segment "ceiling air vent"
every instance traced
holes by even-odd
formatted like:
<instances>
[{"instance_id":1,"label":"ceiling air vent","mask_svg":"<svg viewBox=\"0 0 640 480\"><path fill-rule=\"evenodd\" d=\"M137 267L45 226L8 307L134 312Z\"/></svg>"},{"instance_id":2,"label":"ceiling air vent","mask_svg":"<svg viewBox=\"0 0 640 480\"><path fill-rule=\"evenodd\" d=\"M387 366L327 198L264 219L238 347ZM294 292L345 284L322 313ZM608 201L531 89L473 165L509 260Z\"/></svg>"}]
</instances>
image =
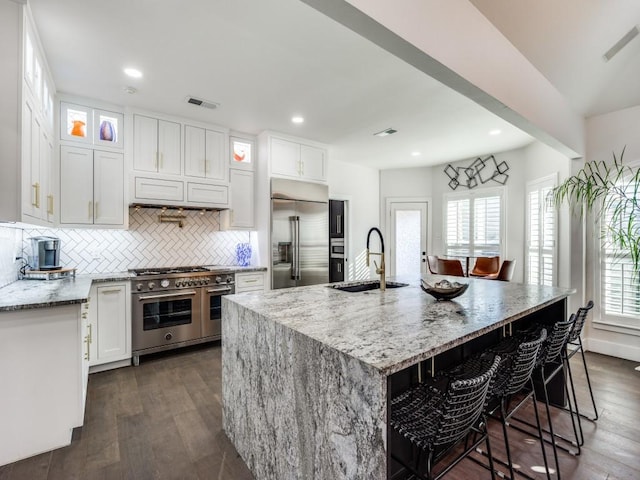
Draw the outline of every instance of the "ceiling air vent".
<instances>
[{"instance_id":1,"label":"ceiling air vent","mask_svg":"<svg viewBox=\"0 0 640 480\"><path fill-rule=\"evenodd\" d=\"M221 105L218 103L206 100L199 99L191 96L187 96L185 100L187 103L205 108L212 109L216 109Z\"/></svg>"},{"instance_id":2,"label":"ceiling air vent","mask_svg":"<svg viewBox=\"0 0 640 480\"><path fill-rule=\"evenodd\" d=\"M398 132L396 130L392 128L388 128L386 129L381 131L373 134L375 136L384 137L382 136L387 136Z\"/></svg>"},{"instance_id":3,"label":"ceiling air vent","mask_svg":"<svg viewBox=\"0 0 640 480\"><path fill-rule=\"evenodd\" d=\"M628 32L612 47L604 54L604 60L607 61L611 60L614 56L632 40L638 35L640 31L637 25Z\"/></svg>"}]
</instances>

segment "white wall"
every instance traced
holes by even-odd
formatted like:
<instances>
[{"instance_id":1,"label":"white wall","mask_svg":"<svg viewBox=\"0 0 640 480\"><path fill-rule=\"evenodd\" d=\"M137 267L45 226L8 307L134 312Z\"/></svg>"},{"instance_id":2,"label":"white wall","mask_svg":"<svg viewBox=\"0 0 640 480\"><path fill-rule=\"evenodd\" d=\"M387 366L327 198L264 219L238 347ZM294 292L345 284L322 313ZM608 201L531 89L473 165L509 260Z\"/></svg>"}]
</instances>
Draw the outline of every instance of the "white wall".
<instances>
[{"instance_id":1,"label":"white wall","mask_svg":"<svg viewBox=\"0 0 640 480\"><path fill-rule=\"evenodd\" d=\"M587 120L587 161L599 160L612 161L614 152L618 157L625 146L624 163L630 163L640 161L640 105L631 108L593 117ZM604 329L602 325L596 325L590 321L587 331L587 348L593 351L633 360L640 361L640 330L634 331L614 328ZM597 245L598 233L593 230L593 222L587 222L586 275L586 296L593 299L597 303L592 319L599 319L598 300L595 296L595 263L597 259Z\"/></svg>"},{"instance_id":2,"label":"white wall","mask_svg":"<svg viewBox=\"0 0 640 480\"><path fill-rule=\"evenodd\" d=\"M329 163L329 197L335 199L347 199L349 208L348 215L348 250L347 254L348 262L347 271L349 280L369 278L371 271L365 265L366 236L370 228L380 224L379 205L380 200L379 191L380 176L378 169L372 169L330 158Z\"/></svg>"},{"instance_id":3,"label":"white wall","mask_svg":"<svg viewBox=\"0 0 640 480\"><path fill-rule=\"evenodd\" d=\"M431 209L432 217L430 222L432 243L428 248L430 254L441 255L445 252L443 239L444 225L443 211L444 207L443 195L454 191L448 185L449 179L444 172L446 164L432 167L389 170L381 171L381 212L385 209L384 203L388 197L431 197L432 201ZM506 184L506 221L507 245L506 258L516 259L516 270L514 274L514 281L521 282L523 278L524 264L524 237L525 233L524 214L524 189L526 169L526 147L494 155L497 162L506 161L510 168L508 172L509 178ZM492 181L477 187L472 191L480 191L484 188L495 188L501 185ZM471 165L473 158L450 163L454 167ZM454 192L467 191L465 187L459 186ZM381 217L386 217L386 211Z\"/></svg>"}]
</instances>

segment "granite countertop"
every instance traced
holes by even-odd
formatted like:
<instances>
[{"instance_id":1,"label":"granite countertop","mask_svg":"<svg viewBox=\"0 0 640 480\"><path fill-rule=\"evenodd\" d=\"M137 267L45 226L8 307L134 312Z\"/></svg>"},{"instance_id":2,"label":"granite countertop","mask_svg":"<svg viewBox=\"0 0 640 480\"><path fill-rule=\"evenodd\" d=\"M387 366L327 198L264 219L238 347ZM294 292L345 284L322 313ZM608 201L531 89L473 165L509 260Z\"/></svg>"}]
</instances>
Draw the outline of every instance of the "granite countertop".
<instances>
[{"instance_id":1,"label":"granite countertop","mask_svg":"<svg viewBox=\"0 0 640 480\"><path fill-rule=\"evenodd\" d=\"M223 302L231 301L257 313L265 319L271 320L312 338L325 345L356 358L388 375L463 343L571 295L576 290L478 279L423 275L424 279L430 284L443 278L470 283L468 291L452 301L439 302L421 290L417 280L412 281L408 287L356 293L342 292L324 285L277 290L254 296L231 295L223 297Z\"/></svg>"},{"instance_id":2,"label":"granite countertop","mask_svg":"<svg viewBox=\"0 0 640 480\"><path fill-rule=\"evenodd\" d=\"M0 289L0 312L37 308L44 308L63 305L87 303L92 282L91 276L80 276L55 280L18 280Z\"/></svg>"},{"instance_id":3,"label":"granite countertop","mask_svg":"<svg viewBox=\"0 0 640 480\"><path fill-rule=\"evenodd\" d=\"M44 308L68 304L83 303L87 301L92 282L101 283L110 282L128 281L135 277L130 271L119 272L88 274L79 274L74 278L69 278L53 280L33 280L29 279L16 281L0 289L0 312L36 308ZM218 265L205 266L213 273L236 273L266 271L266 267L252 266L246 267Z\"/></svg>"},{"instance_id":4,"label":"granite countertop","mask_svg":"<svg viewBox=\"0 0 640 480\"><path fill-rule=\"evenodd\" d=\"M262 272L267 271L267 267L255 266L248 266L244 267L240 266L211 265L210 265L204 266L213 273L241 273L258 272Z\"/></svg>"}]
</instances>

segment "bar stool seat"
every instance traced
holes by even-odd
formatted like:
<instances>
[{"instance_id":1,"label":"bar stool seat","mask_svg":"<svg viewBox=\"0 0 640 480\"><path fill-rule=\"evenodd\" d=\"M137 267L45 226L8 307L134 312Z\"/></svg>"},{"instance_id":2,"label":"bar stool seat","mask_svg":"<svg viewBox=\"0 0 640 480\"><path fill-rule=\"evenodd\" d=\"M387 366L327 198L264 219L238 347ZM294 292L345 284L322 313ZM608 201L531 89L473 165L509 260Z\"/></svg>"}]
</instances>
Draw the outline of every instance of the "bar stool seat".
<instances>
[{"instance_id":1,"label":"bar stool seat","mask_svg":"<svg viewBox=\"0 0 640 480\"><path fill-rule=\"evenodd\" d=\"M478 421L482 415L489 384L499 365L500 357L494 354L488 354L481 357L470 359L461 366L439 375L430 381L413 386L391 400L390 427L412 444L417 450L414 465L409 465L403 460L392 454L393 458L400 463L414 475L421 479L433 480L441 478L481 443L485 441L490 452L490 446L484 423ZM475 441L434 477L433 468L458 442L465 438L472 430L481 435ZM421 459L423 454L427 455L425 468L421 468ZM426 473L419 472L426 469Z\"/></svg>"}]
</instances>

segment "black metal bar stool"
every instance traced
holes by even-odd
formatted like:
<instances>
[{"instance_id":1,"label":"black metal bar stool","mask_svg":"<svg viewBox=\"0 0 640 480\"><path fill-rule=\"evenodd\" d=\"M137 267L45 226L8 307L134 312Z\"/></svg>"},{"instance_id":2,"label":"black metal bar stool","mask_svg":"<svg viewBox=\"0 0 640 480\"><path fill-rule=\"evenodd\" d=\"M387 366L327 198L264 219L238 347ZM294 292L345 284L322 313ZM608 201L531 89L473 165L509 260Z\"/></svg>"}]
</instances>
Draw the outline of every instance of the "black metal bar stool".
<instances>
[{"instance_id":1,"label":"black metal bar stool","mask_svg":"<svg viewBox=\"0 0 640 480\"><path fill-rule=\"evenodd\" d=\"M493 353L481 356L472 358L456 368L440 374L429 381L415 385L391 400L390 426L400 435L409 441L414 448L415 465L410 466L403 460L392 454L392 457L418 478L425 480L436 480L441 478L479 445L484 441L490 453L490 445L485 423L482 417L489 384L497 369L501 358ZM444 460L445 456L462 440L466 438L472 430L479 435L470 447L450 461L446 467L434 477L433 467ZM423 454L427 455L425 469L420 468ZM492 479L494 469L491 462Z\"/></svg>"},{"instance_id":2,"label":"black metal bar stool","mask_svg":"<svg viewBox=\"0 0 640 480\"><path fill-rule=\"evenodd\" d=\"M575 316L575 322L567 341L567 347L564 351L566 366L574 405L577 416L580 437L578 441L580 446L584 445L584 435L580 418L584 418L591 421L596 421L598 418L598 413L589 374L581 338L581 334L589 312L595 304L590 300L584 307L580 307ZM578 353L581 354L583 365L593 409L594 415L590 416L581 413L579 408L573 379L573 375L570 363L570 359Z\"/></svg>"},{"instance_id":3,"label":"black metal bar stool","mask_svg":"<svg viewBox=\"0 0 640 480\"><path fill-rule=\"evenodd\" d=\"M519 407L520 403L510 409L513 397L527 385L531 389L538 433L545 468L548 478L550 478L547 458L536 400L535 390L532 379L532 374L536 364L541 347L547 336L546 330L544 328L530 334L513 337L508 337L489 349L501 357L501 363L490 385L487 397L487 415L501 422L507 459L506 463L496 458L492 459L509 468L510 479L514 479L516 473L528 478L533 478L523 472L515 470L511 453L507 428L510 417ZM500 471L500 476L506 478L505 474ZM488 468L485 464L479 462L483 467Z\"/></svg>"},{"instance_id":4,"label":"black metal bar stool","mask_svg":"<svg viewBox=\"0 0 640 480\"><path fill-rule=\"evenodd\" d=\"M547 386L564 368L563 354L569 334L574 324L575 315L572 314L569 320L556 322L552 327L551 332L543 343L533 372L532 379L539 379L549 427L548 432L550 439L542 438L552 445L556 469L557 479L561 478L556 439L557 435L554 432ZM573 411L569 407L574 434L578 440L577 427L573 415ZM515 409L513 413L523 405L527 399L535 395L535 387ZM512 414L511 418L534 428L534 425ZM530 432L510 423L510 426L529 434ZM565 381L565 390L567 394L567 400L570 404L568 387ZM547 467L547 475L549 478L549 471Z\"/></svg>"}]
</instances>

